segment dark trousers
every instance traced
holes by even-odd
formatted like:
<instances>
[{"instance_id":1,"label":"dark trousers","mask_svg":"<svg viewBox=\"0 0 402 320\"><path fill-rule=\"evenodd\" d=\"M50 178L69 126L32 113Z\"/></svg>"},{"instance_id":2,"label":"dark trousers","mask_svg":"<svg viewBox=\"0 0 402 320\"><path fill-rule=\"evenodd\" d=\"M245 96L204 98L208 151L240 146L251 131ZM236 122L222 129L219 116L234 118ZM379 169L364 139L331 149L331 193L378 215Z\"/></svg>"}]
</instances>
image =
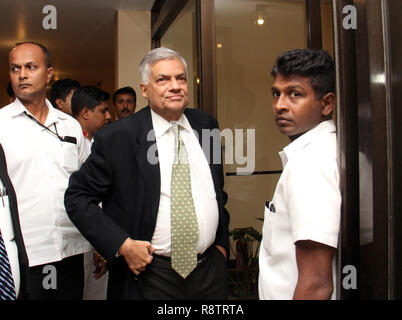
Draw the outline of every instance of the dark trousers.
<instances>
[{"instance_id":1,"label":"dark trousers","mask_svg":"<svg viewBox=\"0 0 402 320\"><path fill-rule=\"evenodd\" d=\"M83 300L84 277L83 256L84 255L80 254L70 257L68 257L60 261L32 267L29 268L30 274L30 287L29 300Z\"/></svg>"},{"instance_id":2,"label":"dark trousers","mask_svg":"<svg viewBox=\"0 0 402 320\"><path fill-rule=\"evenodd\" d=\"M173 299L182 300L220 300L227 299L227 263L226 259L220 251L215 246L211 246L206 252L200 260L197 266L185 280L173 270L170 265L170 259L162 258L155 255L151 264L147 266L145 271L139 276L139 285L144 298L150 300L169 300Z\"/></svg>"}]
</instances>

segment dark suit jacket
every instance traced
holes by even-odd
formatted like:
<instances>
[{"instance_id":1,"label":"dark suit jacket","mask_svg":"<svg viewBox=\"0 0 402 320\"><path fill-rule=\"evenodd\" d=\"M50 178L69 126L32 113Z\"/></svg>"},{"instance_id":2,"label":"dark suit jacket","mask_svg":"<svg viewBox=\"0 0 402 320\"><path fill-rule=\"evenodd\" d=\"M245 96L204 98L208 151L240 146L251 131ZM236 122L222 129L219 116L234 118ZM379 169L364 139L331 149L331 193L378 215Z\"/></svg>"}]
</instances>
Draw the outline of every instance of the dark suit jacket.
<instances>
[{"instance_id":1,"label":"dark suit jacket","mask_svg":"<svg viewBox=\"0 0 402 320\"><path fill-rule=\"evenodd\" d=\"M14 235L18 250L18 254L20 269L20 292L18 298L21 299L27 299L28 294L29 282L29 265L21 230L20 226L17 202L15 191L8 175L5 156L2 146L0 144L0 179L4 185L7 190L9 200L12 222L14 230Z\"/></svg>"},{"instance_id":2,"label":"dark suit jacket","mask_svg":"<svg viewBox=\"0 0 402 320\"><path fill-rule=\"evenodd\" d=\"M160 172L159 163L151 165L147 159L147 152L156 149L156 140L147 139L148 132L153 129L150 108L146 107L130 117L119 120L98 131L95 137L90 156L80 169L70 177L69 186L65 194L65 204L67 212L71 220L99 253L109 261L109 276L108 299L129 299L142 298L135 276L129 269L123 257L115 258L116 253L124 241L129 237L136 240L151 241L155 229L160 197ZM222 245L229 253L229 240L228 233L229 215L224 206L227 201L227 196L223 189L223 169L222 164L213 164L211 160L210 167L215 189L219 211L219 224L214 245ZM216 120L202 110L186 109L185 114L192 128L196 130L200 139L202 138L202 129L210 129L219 128ZM213 159L212 138L211 140L211 159ZM102 201L102 209L97 205Z\"/></svg>"}]
</instances>

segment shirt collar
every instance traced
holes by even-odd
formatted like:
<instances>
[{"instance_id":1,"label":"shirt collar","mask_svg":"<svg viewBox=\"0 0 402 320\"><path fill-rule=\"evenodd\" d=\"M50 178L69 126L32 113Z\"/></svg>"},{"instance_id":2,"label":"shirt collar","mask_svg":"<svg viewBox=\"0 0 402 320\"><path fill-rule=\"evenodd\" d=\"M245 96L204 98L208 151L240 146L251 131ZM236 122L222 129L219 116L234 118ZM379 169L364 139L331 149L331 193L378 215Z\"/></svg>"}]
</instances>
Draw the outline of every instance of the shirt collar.
<instances>
[{"instance_id":1,"label":"shirt collar","mask_svg":"<svg viewBox=\"0 0 402 320\"><path fill-rule=\"evenodd\" d=\"M184 114L184 112L181 116L178 121L174 122L170 122L168 121L158 114L151 109L151 114L153 126L155 133L156 138L159 138L163 135L171 128L174 123L176 123L186 130L190 130L192 129L190 124L189 124L188 120Z\"/></svg>"},{"instance_id":2,"label":"shirt collar","mask_svg":"<svg viewBox=\"0 0 402 320\"><path fill-rule=\"evenodd\" d=\"M66 119L66 115L62 112L55 109L52 105L48 99L46 99L45 102L48 108L48 114L46 119L45 126L49 126L54 123L56 123L59 119L63 120ZM16 98L11 109L11 117L15 117L20 115L25 112L33 116L18 98Z\"/></svg>"},{"instance_id":3,"label":"shirt collar","mask_svg":"<svg viewBox=\"0 0 402 320\"><path fill-rule=\"evenodd\" d=\"M330 133L331 132L336 132L336 128L335 124L333 120L328 120L320 123L315 127L302 135L293 141L283 149L283 151L279 153L283 163L284 167L288 159L295 155L301 150L305 148L308 145L314 140L316 136L325 131Z\"/></svg>"}]
</instances>

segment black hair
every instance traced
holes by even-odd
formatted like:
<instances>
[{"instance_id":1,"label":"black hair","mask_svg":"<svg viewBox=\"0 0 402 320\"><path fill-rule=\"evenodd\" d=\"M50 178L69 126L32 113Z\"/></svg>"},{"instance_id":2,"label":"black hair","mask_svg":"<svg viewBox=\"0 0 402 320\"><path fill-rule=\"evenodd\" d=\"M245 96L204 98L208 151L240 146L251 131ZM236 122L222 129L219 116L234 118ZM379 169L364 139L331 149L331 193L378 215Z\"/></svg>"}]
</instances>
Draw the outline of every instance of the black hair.
<instances>
[{"instance_id":1,"label":"black hair","mask_svg":"<svg viewBox=\"0 0 402 320\"><path fill-rule=\"evenodd\" d=\"M8 82L6 90L7 90L7 94L8 94L10 98L14 98L15 96L15 94L12 87L11 82Z\"/></svg>"},{"instance_id":2,"label":"black hair","mask_svg":"<svg viewBox=\"0 0 402 320\"><path fill-rule=\"evenodd\" d=\"M80 87L80 83L78 81L67 78L65 79L61 79L54 82L51 88L49 95L49 99L51 103L55 109L57 107L56 102L57 99L62 99L64 102L71 90L76 89Z\"/></svg>"},{"instance_id":3,"label":"black hair","mask_svg":"<svg viewBox=\"0 0 402 320\"><path fill-rule=\"evenodd\" d=\"M16 44L12 49L13 49L18 46L24 44L32 44L38 46L42 51L44 55L45 59L45 63L47 68L51 67L51 63L50 54L47 48L43 45L37 42L31 41L24 41L26 42L21 42Z\"/></svg>"},{"instance_id":4,"label":"black hair","mask_svg":"<svg viewBox=\"0 0 402 320\"><path fill-rule=\"evenodd\" d=\"M297 49L282 53L277 59L275 65L272 70L271 75L274 77L279 74L285 77L294 75L309 78L317 98L318 99L322 98L325 94L332 92L335 93L335 65L333 59L327 51L319 49Z\"/></svg>"},{"instance_id":5,"label":"black hair","mask_svg":"<svg viewBox=\"0 0 402 320\"><path fill-rule=\"evenodd\" d=\"M134 99L134 103L136 103L136 94L135 90L131 87L129 86L124 87L120 88L114 92L113 97L113 103L117 102L116 101L116 96L120 94L129 94L133 95Z\"/></svg>"},{"instance_id":6,"label":"black hair","mask_svg":"<svg viewBox=\"0 0 402 320\"><path fill-rule=\"evenodd\" d=\"M93 110L99 105L110 98L110 94L94 86L89 85L83 86L78 88L74 93L72 97L71 104L72 113L74 117L77 117L83 108L86 107L91 110Z\"/></svg>"}]
</instances>

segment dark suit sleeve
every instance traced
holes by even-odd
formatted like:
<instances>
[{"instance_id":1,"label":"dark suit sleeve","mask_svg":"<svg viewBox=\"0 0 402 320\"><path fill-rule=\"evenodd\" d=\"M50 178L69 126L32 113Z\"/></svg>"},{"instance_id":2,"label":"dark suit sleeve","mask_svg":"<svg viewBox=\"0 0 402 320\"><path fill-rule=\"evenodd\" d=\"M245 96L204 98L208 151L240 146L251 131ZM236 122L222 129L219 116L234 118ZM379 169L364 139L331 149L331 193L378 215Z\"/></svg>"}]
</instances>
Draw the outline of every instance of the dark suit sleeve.
<instances>
[{"instance_id":1,"label":"dark suit sleeve","mask_svg":"<svg viewBox=\"0 0 402 320\"><path fill-rule=\"evenodd\" d=\"M220 212L218 229L217 230L215 242L216 243L213 244L222 246L226 249L227 255L228 258L229 256L230 249L229 240L229 228L228 230L230 218L228 211L225 207L228 199L227 193L224 191L222 191L222 208L220 208Z\"/></svg>"},{"instance_id":2,"label":"dark suit sleeve","mask_svg":"<svg viewBox=\"0 0 402 320\"><path fill-rule=\"evenodd\" d=\"M226 249L227 255L228 260L229 258L230 249L229 238L229 225L230 217L229 213L226 208L226 205L228 200L228 196L224 189L224 175L223 170L222 155L220 163L215 164L211 164L211 167L217 199L219 211L219 223L214 244L222 246ZM211 117L212 125L212 129L218 129L219 131L219 126L217 120ZM211 154L216 149L212 147ZM214 141L212 140L210 145L213 145ZM213 155L210 159L214 159Z\"/></svg>"},{"instance_id":3,"label":"dark suit sleeve","mask_svg":"<svg viewBox=\"0 0 402 320\"><path fill-rule=\"evenodd\" d=\"M65 194L65 204L66 210L71 220L82 234L101 255L109 261L111 261L124 241L129 237L129 234L125 231L103 211L99 204L107 198L112 189L113 174L110 161L103 141L101 136L97 136L91 150L91 154L85 163L81 166L80 170L76 172L70 177L69 184Z\"/></svg>"}]
</instances>

